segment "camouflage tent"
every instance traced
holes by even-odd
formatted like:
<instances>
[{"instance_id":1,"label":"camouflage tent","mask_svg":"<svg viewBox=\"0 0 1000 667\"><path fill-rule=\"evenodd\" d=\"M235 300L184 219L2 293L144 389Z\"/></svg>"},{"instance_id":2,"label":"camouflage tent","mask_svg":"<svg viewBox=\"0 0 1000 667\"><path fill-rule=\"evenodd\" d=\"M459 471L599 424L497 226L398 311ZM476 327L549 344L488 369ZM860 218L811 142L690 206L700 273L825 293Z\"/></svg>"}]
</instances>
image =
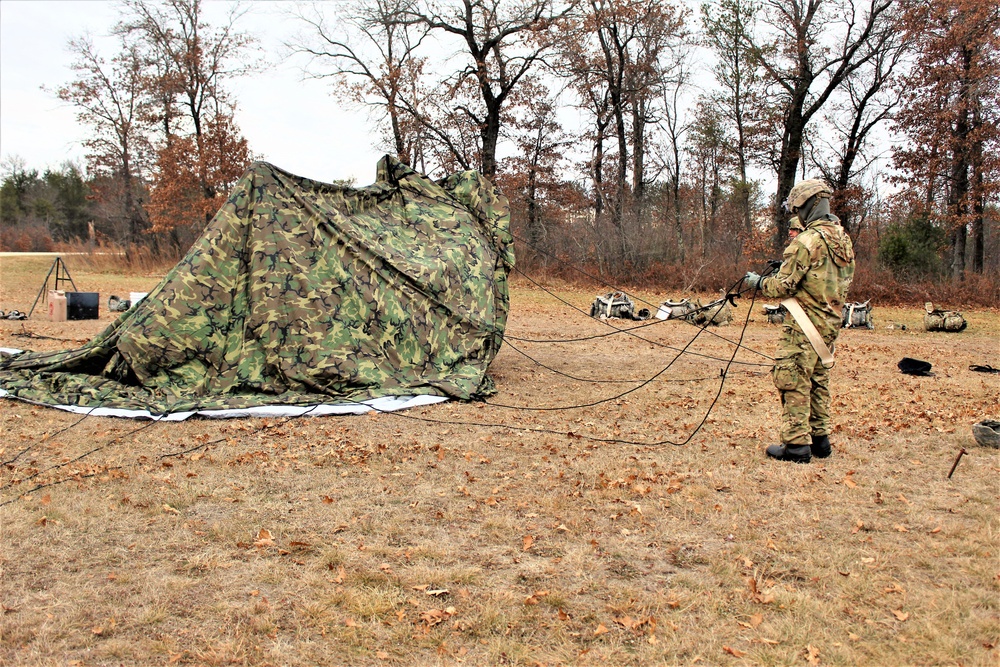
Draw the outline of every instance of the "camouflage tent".
<instances>
[{"instance_id":1,"label":"camouflage tent","mask_svg":"<svg viewBox=\"0 0 1000 667\"><path fill-rule=\"evenodd\" d=\"M355 404L372 398L427 395L469 399L493 392L486 370L500 348L508 311L507 273L514 260L507 200L476 172L457 173L436 183L388 156L379 161L376 184L355 189L300 178L265 163L252 164L199 240L154 290L83 348L55 353L25 353L0 362L0 387L13 397L53 405L141 410L156 415L259 406L306 406L335 403Z\"/></svg>"}]
</instances>

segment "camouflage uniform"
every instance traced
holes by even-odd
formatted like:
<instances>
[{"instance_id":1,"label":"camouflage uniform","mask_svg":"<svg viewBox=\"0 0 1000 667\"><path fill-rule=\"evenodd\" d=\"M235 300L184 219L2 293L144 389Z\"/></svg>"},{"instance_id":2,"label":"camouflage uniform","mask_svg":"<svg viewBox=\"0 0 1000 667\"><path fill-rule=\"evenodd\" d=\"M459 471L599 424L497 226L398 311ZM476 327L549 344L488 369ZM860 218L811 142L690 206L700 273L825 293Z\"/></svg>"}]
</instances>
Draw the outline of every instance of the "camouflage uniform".
<instances>
[{"instance_id":1,"label":"camouflage uniform","mask_svg":"<svg viewBox=\"0 0 1000 667\"><path fill-rule=\"evenodd\" d=\"M764 278L760 285L761 292L766 297L783 299L795 296L831 351L838 336L842 321L841 309L854 274L854 255L852 243L835 216L820 209L805 222L806 229L791 241L784 252L782 265L775 275ZM795 446L810 445L810 436L824 436L830 433L829 369L823 366L810 342L793 318L786 317L773 370L774 384L780 393L783 415L781 443Z\"/></svg>"}]
</instances>

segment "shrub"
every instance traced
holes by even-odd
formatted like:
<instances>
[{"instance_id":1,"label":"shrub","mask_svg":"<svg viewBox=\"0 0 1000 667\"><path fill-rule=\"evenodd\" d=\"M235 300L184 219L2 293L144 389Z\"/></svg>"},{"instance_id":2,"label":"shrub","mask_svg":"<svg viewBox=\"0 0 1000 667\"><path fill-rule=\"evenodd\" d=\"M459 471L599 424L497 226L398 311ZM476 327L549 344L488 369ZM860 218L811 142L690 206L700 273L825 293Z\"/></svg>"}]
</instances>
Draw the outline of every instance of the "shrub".
<instances>
[{"instance_id":1,"label":"shrub","mask_svg":"<svg viewBox=\"0 0 1000 667\"><path fill-rule=\"evenodd\" d=\"M911 217L901 224L892 224L880 241L878 251L879 263L901 277L920 278L928 278L938 276L943 269L939 250L945 245L945 233L941 228L933 224L925 213Z\"/></svg>"}]
</instances>

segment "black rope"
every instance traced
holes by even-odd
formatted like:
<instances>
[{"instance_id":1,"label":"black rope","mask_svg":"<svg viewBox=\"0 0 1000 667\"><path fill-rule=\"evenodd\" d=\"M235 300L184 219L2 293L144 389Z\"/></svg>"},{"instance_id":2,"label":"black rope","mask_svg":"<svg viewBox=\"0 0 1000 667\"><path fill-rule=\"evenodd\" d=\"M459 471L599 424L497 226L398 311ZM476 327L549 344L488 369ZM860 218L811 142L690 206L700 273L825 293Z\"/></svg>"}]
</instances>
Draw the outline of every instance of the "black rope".
<instances>
[{"instance_id":1,"label":"black rope","mask_svg":"<svg viewBox=\"0 0 1000 667\"><path fill-rule=\"evenodd\" d=\"M374 406L369 406L373 411L399 418L441 425L474 426L492 428L502 428L527 432L565 436L596 442L651 447L669 445L678 447L687 445L701 429L720 397L728 375L728 370L739 350L737 346L728 362L726 368L721 371L721 379L718 390L697 426L687 437L679 441L666 439L657 441L636 441L619 438L605 438L552 429L497 423L491 423L455 420L439 420L408 414L404 411L391 411L381 410ZM758 290L752 290L751 303L740 336L740 343L746 330ZM362 403L348 399L347 402Z\"/></svg>"},{"instance_id":2,"label":"black rope","mask_svg":"<svg viewBox=\"0 0 1000 667\"><path fill-rule=\"evenodd\" d=\"M725 361L726 365L721 371L721 381L716 394L697 427L682 441L665 440L654 442L643 442L626 440L618 438L601 438L574 433L534 427L515 426L499 423L487 423L446 420L435 420L401 413L397 411L383 410L371 405L366 407L381 413L389 413L400 417L432 423L503 428L576 437L593 441L644 446L658 446L667 444L681 446L687 444L701 429L718 400L725 383L729 369L735 363L745 364L748 362L736 362L735 358L740 349L746 349L769 359L767 355L743 346L742 343L756 296L757 290L754 288L750 306L738 341L733 341L713 332L708 332L734 346L733 354L728 360L692 352L688 349L702 333L707 330L707 326L699 327L699 330L683 348L677 349L635 334L631 329L619 329L606 322L615 332L578 339L562 340L552 342L568 342L589 340L619 333L625 333L651 344L658 345L678 351L672 360L663 368L651 377L640 382L636 386L614 396L585 404L552 408L532 408L524 406L510 406L497 403L486 403L496 407L525 410L560 410L585 408L621 398L647 385L664 373L685 353L702 356L719 361ZM51 466L15 482L19 484L49 472L68 466L129 436L142 431L160 421L156 420L139 428L112 439L68 461ZM538 252L549 256L565 265L595 281L614 288L604 281L575 266L556 257L548 252L534 247L529 243L513 234L509 234L513 239L521 241ZM546 288L509 262L504 262L509 270L516 271L541 288L547 293L566 305L582 313L583 311ZM572 376L542 364L511 344L507 336L497 330L495 324L492 331L508 342L512 349L522 354L541 367L556 373L572 378ZM103 405L102 400L80 419L53 435L58 435L74 427L90 416L93 411ZM22 497L26 494L47 486L68 481L64 480L38 486L18 496ZM35 443L19 453L7 463L12 464L33 447ZM457 207L461 205L454 201L447 202L431 195L430 198ZM211 443L204 443L191 449L193 451L226 439L222 438ZM316 404L300 416L304 416L325 404ZM61 351L37 355L43 358L65 352ZM365 402L339 398L337 400L360 404ZM496 280L491 280L493 291L497 292ZM713 303L699 309L705 310L719 304ZM642 328L659 322L652 322L632 329ZM12 487L13 482L0 488L3 490ZM1 507L17 499L11 499L0 504ZM253 432L259 432L270 425L265 425ZM516 339L525 342L541 342L522 339ZM78 479L79 474L66 479ZM733 287L743 283L741 278ZM283 423L287 423L292 418L286 418ZM573 378L580 381L594 381ZM751 364L761 366L767 364ZM727 298L731 295L727 292Z\"/></svg>"},{"instance_id":3,"label":"black rope","mask_svg":"<svg viewBox=\"0 0 1000 667\"><path fill-rule=\"evenodd\" d=\"M635 330L658 325L664 322L659 320L650 321L630 328L618 328L605 320L599 320L606 326L610 327L613 331L597 335L567 339L516 339L522 342L550 343L579 342L625 333L651 344L676 350L677 348L634 334ZM551 296L570 308L591 318L587 312L549 290L522 271L515 267L510 267L514 270ZM709 310L719 304L718 301L693 310L689 314L695 314ZM759 351L743 346L743 348L773 362L773 358ZM714 336L730 344L735 344L735 342L715 332L708 331L709 335ZM745 365L771 366L773 364L756 364L752 362L733 362ZM701 326L685 319L684 322L690 325L705 330ZM692 353L718 361L725 361L725 359ZM727 297L732 292L727 290ZM505 340L508 335L504 334ZM740 284L741 280L734 287Z\"/></svg>"},{"instance_id":4,"label":"black rope","mask_svg":"<svg viewBox=\"0 0 1000 667\"><path fill-rule=\"evenodd\" d=\"M118 441L142 431L164 420L152 420L142 426L127 433L115 437L101 445L90 450L69 461L54 465L28 476L9 483L0 487L0 491L11 488L15 485L31 480L51 471L63 468L109 446ZM25 496L42 489L58 485L70 481L89 478L108 471L125 469L126 465L117 465L103 468L99 473L75 474L59 480L39 484L5 501L0 502L0 507L10 504ZM157 462L169 458L175 458L228 440L228 435L175 452L164 453L153 460ZM277 428L291 421L295 417L287 417L277 424L265 422L249 433L243 433L241 437L247 437L255 435L269 428ZM297 417L306 416L323 405L318 403ZM59 431L59 434L80 423L82 419ZM89 411L83 418L90 416ZM148 410L149 404L145 404Z\"/></svg>"}]
</instances>

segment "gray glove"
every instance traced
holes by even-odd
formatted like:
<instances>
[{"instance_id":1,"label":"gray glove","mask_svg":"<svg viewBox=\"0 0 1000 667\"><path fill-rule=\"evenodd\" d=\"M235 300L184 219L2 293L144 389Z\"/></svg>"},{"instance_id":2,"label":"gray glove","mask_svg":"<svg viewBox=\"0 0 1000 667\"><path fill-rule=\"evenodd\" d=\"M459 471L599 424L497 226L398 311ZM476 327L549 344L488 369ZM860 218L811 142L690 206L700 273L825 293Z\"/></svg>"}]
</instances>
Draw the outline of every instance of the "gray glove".
<instances>
[{"instance_id":1,"label":"gray glove","mask_svg":"<svg viewBox=\"0 0 1000 667\"><path fill-rule=\"evenodd\" d=\"M744 278L744 285L749 289L755 289L755 290L760 288L763 277L758 274L751 271L747 272Z\"/></svg>"}]
</instances>

